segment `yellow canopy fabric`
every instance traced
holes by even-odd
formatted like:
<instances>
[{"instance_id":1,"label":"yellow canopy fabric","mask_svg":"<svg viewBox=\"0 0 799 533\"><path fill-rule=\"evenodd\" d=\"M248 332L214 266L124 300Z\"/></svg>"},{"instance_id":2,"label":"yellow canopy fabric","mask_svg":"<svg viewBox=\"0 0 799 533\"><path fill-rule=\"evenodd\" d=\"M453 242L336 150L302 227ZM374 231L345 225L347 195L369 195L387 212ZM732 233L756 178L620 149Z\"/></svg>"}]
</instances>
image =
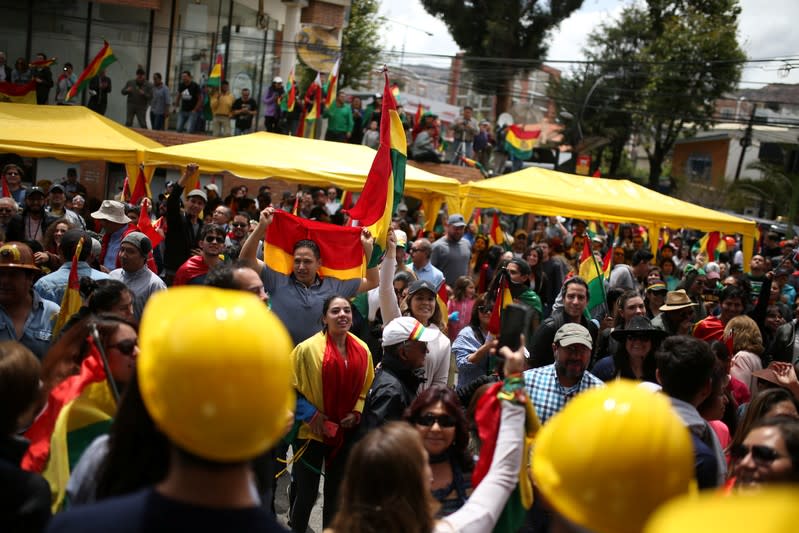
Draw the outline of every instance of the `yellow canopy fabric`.
<instances>
[{"instance_id":1,"label":"yellow canopy fabric","mask_svg":"<svg viewBox=\"0 0 799 533\"><path fill-rule=\"evenodd\" d=\"M82 106L45 106L5 103L0 103L0 151L17 153L24 156L44 158L49 157L67 161L98 160L127 164L139 164L143 159L143 149L159 149L162 145Z\"/></svg>"},{"instance_id":2,"label":"yellow canopy fabric","mask_svg":"<svg viewBox=\"0 0 799 533\"><path fill-rule=\"evenodd\" d=\"M461 211L467 216L475 207L488 208L493 207L509 214L535 213L541 215L556 215L611 222L629 222L646 226L650 235L657 235L661 225L676 228L685 227L707 232L739 233L747 237L756 237L756 224L751 221L695 205L651 190L628 180L616 180L578 176L536 167L532 167L496 178L461 185ZM751 255L753 240L748 238L743 240L746 266ZM656 238L651 245L656 246Z\"/></svg>"},{"instance_id":3,"label":"yellow canopy fabric","mask_svg":"<svg viewBox=\"0 0 799 533\"><path fill-rule=\"evenodd\" d=\"M191 162L199 163L201 172L209 173L228 172L243 178L258 180L276 178L309 185L333 185L352 192L360 192L364 184L376 152L367 146L317 140L263 132L147 150L144 166L183 166ZM442 177L408 165L406 169L405 191L407 195L421 199L426 205L436 205L436 212L426 212L428 220L436 221L437 206L445 200L452 206L459 205L459 182L455 179Z\"/></svg>"}]
</instances>

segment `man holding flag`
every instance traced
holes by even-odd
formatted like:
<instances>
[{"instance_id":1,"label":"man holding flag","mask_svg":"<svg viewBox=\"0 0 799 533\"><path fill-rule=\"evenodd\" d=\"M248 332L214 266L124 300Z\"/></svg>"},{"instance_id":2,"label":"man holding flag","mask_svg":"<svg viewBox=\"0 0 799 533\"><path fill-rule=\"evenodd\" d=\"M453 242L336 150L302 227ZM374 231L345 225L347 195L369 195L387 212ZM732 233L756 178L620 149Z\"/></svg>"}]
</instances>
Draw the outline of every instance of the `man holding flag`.
<instances>
[{"instance_id":1,"label":"man holding flag","mask_svg":"<svg viewBox=\"0 0 799 533\"><path fill-rule=\"evenodd\" d=\"M325 300L336 295L349 298L378 286L379 276L377 266L367 269L365 278L360 275L364 257L368 260L372 255L375 240L367 228L344 228L319 222L305 221L270 206L261 211L258 225L244 243L239 258L244 261L259 274L266 290L270 294L272 309L287 327L294 343L298 344L322 330L322 326L318 319L322 314L322 306ZM351 247L358 234L363 256L358 259L356 268L346 268L336 262L353 250L342 250L337 244ZM257 259L256 254L259 242L264 235L264 262ZM330 268L329 274L320 276L320 269L324 266ZM268 231L273 222L279 222L278 231ZM327 233L321 233L321 226L329 226ZM318 242L310 240L312 234Z\"/></svg>"}]
</instances>

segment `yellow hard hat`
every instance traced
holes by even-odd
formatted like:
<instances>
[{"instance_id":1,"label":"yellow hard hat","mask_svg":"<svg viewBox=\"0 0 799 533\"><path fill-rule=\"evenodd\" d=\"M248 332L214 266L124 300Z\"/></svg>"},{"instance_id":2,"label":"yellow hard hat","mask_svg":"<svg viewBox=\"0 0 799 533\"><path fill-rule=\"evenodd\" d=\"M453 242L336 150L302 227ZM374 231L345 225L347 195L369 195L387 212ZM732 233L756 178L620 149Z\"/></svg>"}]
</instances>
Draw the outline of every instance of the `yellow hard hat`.
<instances>
[{"instance_id":1,"label":"yellow hard hat","mask_svg":"<svg viewBox=\"0 0 799 533\"><path fill-rule=\"evenodd\" d=\"M620 380L605 387L591 390L579 395L544 425L537 439L532 463L533 477L543 495L562 516L575 523L597 533L639 533L653 509L669 499L689 492L694 484L693 448L689 433L665 396L647 389L631 381Z\"/></svg>"},{"instance_id":2,"label":"yellow hard hat","mask_svg":"<svg viewBox=\"0 0 799 533\"><path fill-rule=\"evenodd\" d=\"M770 486L756 492L740 492L726 497L710 491L694 498L679 498L658 509L644 529L644 533L706 533L710 531L722 531L726 533L794 533L799 523L799 489L786 486Z\"/></svg>"},{"instance_id":3,"label":"yellow hard hat","mask_svg":"<svg viewBox=\"0 0 799 533\"><path fill-rule=\"evenodd\" d=\"M284 431L287 410L292 409L294 401L290 355L294 345L280 320L254 295L246 292L197 286L173 288L153 295L144 310L139 333L140 354L136 362L142 398L155 423L175 445L199 457L218 462L236 462L252 459L272 446Z\"/></svg>"}]
</instances>

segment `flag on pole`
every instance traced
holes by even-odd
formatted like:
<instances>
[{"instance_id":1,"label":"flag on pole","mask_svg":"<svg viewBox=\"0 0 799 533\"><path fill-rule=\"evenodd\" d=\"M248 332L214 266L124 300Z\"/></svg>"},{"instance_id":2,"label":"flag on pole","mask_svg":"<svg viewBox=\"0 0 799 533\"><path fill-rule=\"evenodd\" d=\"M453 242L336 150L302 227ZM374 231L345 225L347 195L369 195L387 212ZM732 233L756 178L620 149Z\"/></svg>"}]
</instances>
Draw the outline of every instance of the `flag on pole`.
<instances>
[{"instance_id":1,"label":"flag on pole","mask_svg":"<svg viewBox=\"0 0 799 533\"><path fill-rule=\"evenodd\" d=\"M140 215L137 224L138 229L150 239L153 248L157 247L164 238L158 230L158 225L163 222L163 217L159 218L155 226L152 222L150 216L150 202L148 198L146 201L142 202Z\"/></svg>"},{"instance_id":2,"label":"flag on pole","mask_svg":"<svg viewBox=\"0 0 799 533\"><path fill-rule=\"evenodd\" d=\"M468 158L464 156L460 156L461 161L468 166L472 168L476 168L480 171L481 175L485 178L489 177L488 173L482 164L475 160Z\"/></svg>"},{"instance_id":3,"label":"flag on pole","mask_svg":"<svg viewBox=\"0 0 799 533\"><path fill-rule=\"evenodd\" d=\"M489 319L488 330L494 337L498 336L500 332L502 310L513 302L513 298L509 287L507 274L504 270L500 275L496 291L494 295L494 303L491 315Z\"/></svg>"},{"instance_id":4,"label":"flag on pole","mask_svg":"<svg viewBox=\"0 0 799 533\"><path fill-rule=\"evenodd\" d=\"M101 356L91 336L87 338L89 348L78 375L70 376L60 383L50 392L46 406L25 433L31 444L21 462L22 469L41 473L50 484L52 495L52 512L58 511L63 503L70 472L84 451L97 436L107 433L116 412L116 402L109 385Z\"/></svg>"},{"instance_id":5,"label":"flag on pole","mask_svg":"<svg viewBox=\"0 0 799 533\"><path fill-rule=\"evenodd\" d=\"M99 73L117 60L108 42L104 40L104 45L102 48L78 78L76 83L70 89L65 98L65 101L70 100L87 87L92 78L96 77Z\"/></svg>"},{"instance_id":6,"label":"flag on pole","mask_svg":"<svg viewBox=\"0 0 799 533\"><path fill-rule=\"evenodd\" d=\"M148 197L147 187L145 174L142 166L140 166L137 173L136 181L130 194L130 198L129 202L135 205L139 204L142 198Z\"/></svg>"},{"instance_id":7,"label":"flag on pole","mask_svg":"<svg viewBox=\"0 0 799 533\"><path fill-rule=\"evenodd\" d=\"M510 125L507 131L505 141L505 148L508 153L518 159L527 159L532 156L532 152L541 134L541 130L529 131L524 130L521 126L515 125Z\"/></svg>"},{"instance_id":8,"label":"flag on pole","mask_svg":"<svg viewBox=\"0 0 799 533\"><path fill-rule=\"evenodd\" d=\"M396 109L396 102L390 90L387 70L384 74L385 78L382 107L382 117L380 125L380 144L358 201L347 214L361 226L368 227L375 240L374 252L369 263L370 267L376 266L386 247L387 234L391 224L392 216L401 200L404 193L407 142L403 126Z\"/></svg>"},{"instance_id":9,"label":"flag on pole","mask_svg":"<svg viewBox=\"0 0 799 533\"><path fill-rule=\"evenodd\" d=\"M56 57L51 58L47 59L34 60L29 63L29 67L34 69L39 68L46 68L52 66L56 61Z\"/></svg>"},{"instance_id":10,"label":"flag on pole","mask_svg":"<svg viewBox=\"0 0 799 533\"><path fill-rule=\"evenodd\" d=\"M78 264L84 243L83 238L81 238L75 249L68 278L67 288L62 298L60 310L53 328L53 335L56 336L72 315L79 311L82 304L82 299L79 292L80 286L78 270Z\"/></svg>"},{"instance_id":11,"label":"flag on pole","mask_svg":"<svg viewBox=\"0 0 799 533\"><path fill-rule=\"evenodd\" d=\"M328 76L327 87L327 93L325 99L325 106L329 107L336 98L338 81L340 64L341 59L339 57L336 62Z\"/></svg>"},{"instance_id":12,"label":"flag on pole","mask_svg":"<svg viewBox=\"0 0 799 533\"><path fill-rule=\"evenodd\" d=\"M609 280L613 268L613 264L612 260L614 251L614 247L610 246L603 260L603 265L602 270L604 279Z\"/></svg>"},{"instance_id":13,"label":"flag on pole","mask_svg":"<svg viewBox=\"0 0 799 533\"><path fill-rule=\"evenodd\" d=\"M599 305L605 302L604 281L598 264L596 259L591 251L588 239L584 239L583 249L580 260L579 276L588 284L588 304L586 308L589 312Z\"/></svg>"},{"instance_id":14,"label":"flag on pole","mask_svg":"<svg viewBox=\"0 0 799 533\"><path fill-rule=\"evenodd\" d=\"M215 63L210 73L206 84L208 87L212 87L219 88L223 77L223 57L221 53L217 55Z\"/></svg>"},{"instance_id":15,"label":"flag on pole","mask_svg":"<svg viewBox=\"0 0 799 533\"><path fill-rule=\"evenodd\" d=\"M714 231L705 234L699 241L699 252L703 252L707 255L708 261L715 261L720 253L727 251L726 241L721 238L720 232Z\"/></svg>"},{"instance_id":16,"label":"flag on pole","mask_svg":"<svg viewBox=\"0 0 799 533\"><path fill-rule=\"evenodd\" d=\"M0 102L5 102L29 104L35 105L37 103L36 96L36 81L31 81L23 85L16 84L9 81L0 82Z\"/></svg>"},{"instance_id":17,"label":"flag on pole","mask_svg":"<svg viewBox=\"0 0 799 533\"><path fill-rule=\"evenodd\" d=\"M344 280L362 277L365 273L365 258L360 238L361 228L340 226L301 218L277 209L265 237L264 261L269 268L277 272L287 275L293 271L294 246L299 240L310 239L319 245L322 265L319 271L321 275Z\"/></svg>"},{"instance_id":18,"label":"flag on pole","mask_svg":"<svg viewBox=\"0 0 799 533\"><path fill-rule=\"evenodd\" d=\"M281 99L281 109L286 112L293 112L296 101L296 84L294 70L293 66L289 74L285 91L286 96Z\"/></svg>"},{"instance_id":19,"label":"flag on pole","mask_svg":"<svg viewBox=\"0 0 799 533\"><path fill-rule=\"evenodd\" d=\"M505 245L504 231L503 231L499 221L499 213L495 212L492 219L492 223L489 234L489 239L494 245L503 246Z\"/></svg>"},{"instance_id":20,"label":"flag on pole","mask_svg":"<svg viewBox=\"0 0 799 533\"><path fill-rule=\"evenodd\" d=\"M418 126L420 123L422 119L423 113L423 108L421 102L419 102L417 106L417 109L414 118L414 127Z\"/></svg>"}]
</instances>

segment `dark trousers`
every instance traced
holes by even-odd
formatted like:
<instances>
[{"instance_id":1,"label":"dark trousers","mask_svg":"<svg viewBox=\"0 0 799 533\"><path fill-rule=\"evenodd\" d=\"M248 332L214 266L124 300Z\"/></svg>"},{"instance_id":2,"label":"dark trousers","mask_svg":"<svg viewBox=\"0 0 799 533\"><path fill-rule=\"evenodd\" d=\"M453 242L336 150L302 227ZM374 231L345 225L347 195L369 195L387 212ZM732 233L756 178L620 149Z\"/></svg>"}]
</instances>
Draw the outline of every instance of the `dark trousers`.
<instances>
[{"instance_id":1,"label":"dark trousers","mask_svg":"<svg viewBox=\"0 0 799 533\"><path fill-rule=\"evenodd\" d=\"M320 472L323 467L325 456L330 448L319 441L310 440L308 447L299 460L293 463L289 518L291 530L300 533L306 532L311 511L316 501L319 490ZM334 459L327 464L324 471L325 479L323 497L323 527L328 528L336 513L337 509L339 487L344 475L347 455L352 442L352 437L345 436L345 442ZM301 449L306 441L297 439L292 446L295 451Z\"/></svg>"},{"instance_id":2,"label":"dark trousers","mask_svg":"<svg viewBox=\"0 0 799 533\"><path fill-rule=\"evenodd\" d=\"M137 106L127 105L127 113L125 126L132 127L133 121L134 115L139 123L139 128L145 129L147 128L146 119L146 107L142 108Z\"/></svg>"},{"instance_id":3,"label":"dark trousers","mask_svg":"<svg viewBox=\"0 0 799 533\"><path fill-rule=\"evenodd\" d=\"M274 133L278 132L278 122L279 116L264 116L264 121L265 131Z\"/></svg>"}]
</instances>

